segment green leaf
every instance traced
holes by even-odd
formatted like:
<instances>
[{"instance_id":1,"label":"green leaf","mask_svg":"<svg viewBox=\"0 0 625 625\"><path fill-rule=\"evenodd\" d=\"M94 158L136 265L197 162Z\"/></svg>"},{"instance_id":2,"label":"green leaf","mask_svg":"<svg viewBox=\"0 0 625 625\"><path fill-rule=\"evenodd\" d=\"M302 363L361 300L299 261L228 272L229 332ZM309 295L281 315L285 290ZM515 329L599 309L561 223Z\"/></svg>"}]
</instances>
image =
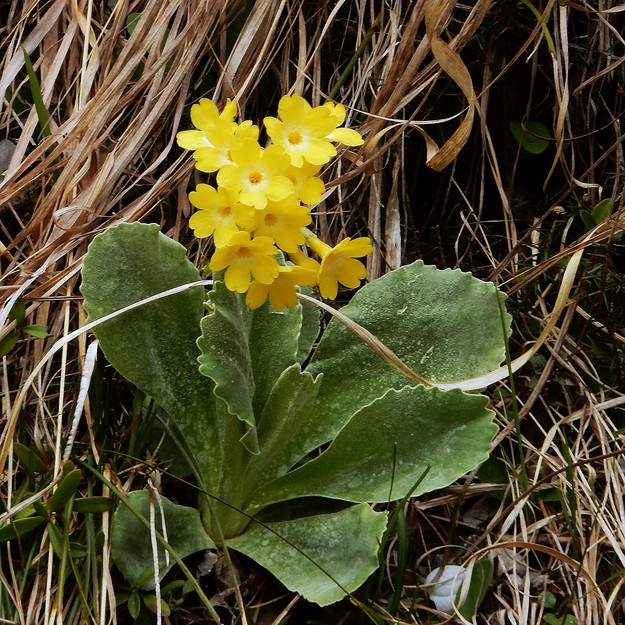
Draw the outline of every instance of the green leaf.
<instances>
[{"instance_id":1,"label":"green leaf","mask_svg":"<svg viewBox=\"0 0 625 625\"><path fill-rule=\"evenodd\" d=\"M509 484L509 475L505 463L500 459L493 456L490 456L480 467L477 474L480 481L484 483L498 484L505 485Z\"/></svg>"},{"instance_id":2,"label":"green leaf","mask_svg":"<svg viewBox=\"0 0 625 625\"><path fill-rule=\"evenodd\" d=\"M320 332L321 313L319 308L315 305L306 301L299 301L302 308L302 325L299 340L297 358L297 362L301 364L309 357L314 344L318 337ZM312 296L313 290L307 287L302 287L301 291Z\"/></svg>"},{"instance_id":3,"label":"green leaf","mask_svg":"<svg viewBox=\"0 0 625 625\"><path fill-rule=\"evenodd\" d=\"M35 72L30 58L25 48L22 47L26 68L29 79L30 88L42 133L44 137L48 137L51 133L49 125L48 114L44 103L39 81Z\"/></svg>"},{"instance_id":4,"label":"green leaf","mask_svg":"<svg viewBox=\"0 0 625 625\"><path fill-rule=\"evenodd\" d=\"M48 503L49 509L55 512L61 511L65 505L76 492L82 476L80 469L76 469L69 472L61 481Z\"/></svg>"},{"instance_id":5,"label":"green leaf","mask_svg":"<svg viewBox=\"0 0 625 625\"><path fill-rule=\"evenodd\" d=\"M15 513L15 514L12 518L14 520L26 518L33 516L34 514L38 514L37 509L33 503L29 505Z\"/></svg>"},{"instance_id":6,"label":"green leaf","mask_svg":"<svg viewBox=\"0 0 625 625\"><path fill-rule=\"evenodd\" d=\"M505 357L505 345L497 296L502 302L506 299L491 283L481 281L459 270L441 270L418 261L410 265L397 269L361 288L348 305L340 311L369 330L400 357L411 369L423 377L434 381L447 382L476 377L497 368ZM333 318L322 337L307 371L324 376L314 409L317 418L300 435L308 444L309 451L333 439L354 412L381 396L390 388L399 389L408 384L416 385L381 358L340 322ZM510 324L511 317L506 313L506 326Z\"/></svg>"},{"instance_id":7,"label":"green leaf","mask_svg":"<svg viewBox=\"0 0 625 625\"><path fill-rule=\"evenodd\" d=\"M197 350L195 342L199 333L199 323L203 310L204 289L197 287L157 301L127 313L94 329L104 354L120 373L129 379L148 395L154 397L168 412L179 403L189 407L193 400L185 395L187 377L195 365ZM199 273L188 261L183 247L161 234L156 224L121 224L96 237L91 244L84 262L82 289L90 322L136 302L174 287L199 280ZM210 395L210 385L204 381L204 391Z\"/></svg>"},{"instance_id":8,"label":"green leaf","mask_svg":"<svg viewBox=\"0 0 625 625\"><path fill-rule=\"evenodd\" d=\"M539 603L544 605L545 609L554 609L556 605L556 599L553 593L548 591L539 593L538 598Z\"/></svg>"},{"instance_id":9,"label":"green leaf","mask_svg":"<svg viewBox=\"0 0 625 625\"><path fill-rule=\"evenodd\" d=\"M24 300L20 298L15 303L9 313L9 320L15 320L18 327L24 326L25 318L25 304Z\"/></svg>"},{"instance_id":10,"label":"green leaf","mask_svg":"<svg viewBox=\"0 0 625 625\"><path fill-rule=\"evenodd\" d=\"M126 18L126 27L129 35L132 35L138 24L141 17L141 13L133 12L135 13L129 13Z\"/></svg>"},{"instance_id":11,"label":"green leaf","mask_svg":"<svg viewBox=\"0 0 625 625\"><path fill-rule=\"evenodd\" d=\"M72 460L67 460L69 461L64 462L61 468L61 473L63 477L72 471L75 470L76 466Z\"/></svg>"},{"instance_id":12,"label":"green leaf","mask_svg":"<svg viewBox=\"0 0 625 625\"><path fill-rule=\"evenodd\" d=\"M46 505L45 505L38 501L34 501L33 504L34 509L36 514L47 520L49 516L49 511Z\"/></svg>"},{"instance_id":13,"label":"green leaf","mask_svg":"<svg viewBox=\"0 0 625 625\"><path fill-rule=\"evenodd\" d=\"M509 128L516 141L520 144L523 149L532 154L538 155L546 151L550 144L551 134L549 130L544 124L534 121L529 121L523 126L522 122L517 120L509 121Z\"/></svg>"},{"instance_id":14,"label":"green leaf","mask_svg":"<svg viewBox=\"0 0 625 625\"><path fill-rule=\"evenodd\" d=\"M0 543L9 541L19 537L21 538L44 522L43 518L39 516L35 517L31 517L14 520L13 522L0 527Z\"/></svg>"},{"instance_id":15,"label":"green leaf","mask_svg":"<svg viewBox=\"0 0 625 625\"><path fill-rule=\"evenodd\" d=\"M133 592L129 597L127 602L127 606L131 617L136 620L139 615L141 608L141 598L138 592Z\"/></svg>"},{"instance_id":16,"label":"green leaf","mask_svg":"<svg viewBox=\"0 0 625 625\"><path fill-rule=\"evenodd\" d=\"M178 579L180 580L175 580L169 583L161 588L161 592L162 596L166 597L172 593L176 590L183 588L188 584L188 580L184 580Z\"/></svg>"},{"instance_id":17,"label":"green leaf","mask_svg":"<svg viewBox=\"0 0 625 625\"><path fill-rule=\"evenodd\" d=\"M468 591L461 608L460 612L465 619L469 620L473 619L489 588L492 580L493 566L492 561L485 559L476 563L472 569L471 578ZM462 588L459 592L459 596L462 594Z\"/></svg>"},{"instance_id":18,"label":"green leaf","mask_svg":"<svg viewBox=\"0 0 625 625\"><path fill-rule=\"evenodd\" d=\"M49 521L47 525L49 539L57 558L61 559L65 550L65 541L62 533L55 523Z\"/></svg>"},{"instance_id":19,"label":"green leaf","mask_svg":"<svg viewBox=\"0 0 625 625\"><path fill-rule=\"evenodd\" d=\"M9 354L13 349L17 343L20 337L20 332L11 332L5 337L0 342L0 357Z\"/></svg>"},{"instance_id":20,"label":"green leaf","mask_svg":"<svg viewBox=\"0 0 625 625\"><path fill-rule=\"evenodd\" d=\"M301 371L299 364L294 364L283 372L272 390L261 417L258 432L261 454L250 459L247 471L248 479L253 479L255 483L264 483L287 472L291 467L305 455L306 451L298 444L297 433L304 423L316 417L312 411L315 398L321 382L320 378L314 379L310 373Z\"/></svg>"},{"instance_id":21,"label":"green leaf","mask_svg":"<svg viewBox=\"0 0 625 625\"><path fill-rule=\"evenodd\" d=\"M152 595L143 595L143 601L146 606L150 610L155 613L157 612L157 600L156 596ZM162 597L160 600L161 612L163 616L167 617L171 615L171 610L169 606Z\"/></svg>"},{"instance_id":22,"label":"green leaf","mask_svg":"<svg viewBox=\"0 0 625 625\"><path fill-rule=\"evenodd\" d=\"M87 556L88 552L87 548L83 544L73 541L69 542L70 555L72 559L82 558Z\"/></svg>"},{"instance_id":23,"label":"green leaf","mask_svg":"<svg viewBox=\"0 0 625 625\"><path fill-rule=\"evenodd\" d=\"M267 304L253 312L245 303L244 297L228 290L222 282L216 281L210 294L211 312L201 320L202 337L197 341L202 353L199 358L200 372L214 381L216 395L225 401L230 413L237 416L247 427L242 442L250 453L259 453L255 414L260 415L273 386L283 371L296 362L302 315L301 306L286 308L284 312L277 312Z\"/></svg>"},{"instance_id":24,"label":"green leaf","mask_svg":"<svg viewBox=\"0 0 625 625\"><path fill-rule=\"evenodd\" d=\"M583 208L579 214L582 221L587 230L591 229L597 225L591 213Z\"/></svg>"},{"instance_id":25,"label":"green leaf","mask_svg":"<svg viewBox=\"0 0 625 625\"><path fill-rule=\"evenodd\" d=\"M120 503L114 516L111 535L111 555L127 581L133 588L149 590L154 588L153 554L150 534L147 529L128 508ZM163 508L169 543L181 558L197 551L213 548L214 544L204 530L199 510L175 504L161 496L160 498ZM150 519L150 493L146 491L135 491L130 494L130 503L134 509L146 518ZM158 545L159 572L161 580L174 564L172 559L167 566L164 548ZM153 500L155 524L155 531L162 534L162 517L159 503L154 496Z\"/></svg>"},{"instance_id":26,"label":"green leaf","mask_svg":"<svg viewBox=\"0 0 625 625\"><path fill-rule=\"evenodd\" d=\"M46 326L40 325L27 325L22 328L22 331L36 338L42 339L47 336L47 330Z\"/></svg>"},{"instance_id":27,"label":"green leaf","mask_svg":"<svg viewBox=\"0 0 625 625\"><path fill-rule=\"evenodd\" d=\"M18 442L13 442L13 452L23 466L28 469L32 469L34 472L41 473L47 471L47 466L36 451Z\"/></svg>"},{"instance_id":28,"label":"green leaf","mask_svg":"<svg viewBox=\"0 0 625 625\"><path fill-rule=\"evenodd\" d=\"M92 496L83 498L75 499L72 506L72 511L80 513L93 513L100 514L104 512L113 510L115 506L112 498L101 496Z\"/></svg>"},{"instance_id":29,"label":"green leaf","mask_svg":"<svg viewBox=\"0 0 625 625\"><path fill-rule=\"evenodd\" d=\"M377 554L379 541L386 525L386 513L374 512L366 503L330 513L279 520L267 520L264 526L256 522L242 535L227 541L228 546L247 555L266 568L289 589L299 593L308 600L323 605L331 604L357 589L378 566Z\"/></svg>"},{"instance_id":30,"label":"green leaf","mask_svg":"<svg viewBox=\"0 0 625 625\"><path fill-rule=\"evenodd\" d=\"M388 391L383 397L360 409L339 433L327 450L313 460L258 489L250 498L248 513L270 503L308 496L318 496L357 502L383 502L403 498L424 475L412 496L446 486L474 468L488 457L492 440L497 431L485 396L468 394L459 390L443 391L434 387L417 386Z\"/></svg>"},{"instance_id":31,"label":"green leaf","mask_svg":"<svg viewBox=\"0 0 625 625\"><path fill-rule=\"evenodd\" d=\"M549 625L578 625L578 619L572 615L568 615L561 617L551 613L543 614L543 621Z\"/></svg>"},{"instance_id":32,"label":"green leaf","mask_svg":"<svg viewBox=\"0 0 625 625\"><path fill-rule=\"evenodd\" d=\"M199 324L204 312L204 289L200 286L140 307L94 329L95 334L106 357L118 371L159 404L176 422L193 455L208 489L214 489L220 475L222 424L216 416L212 382L198 373L197 367ZM129 305L172 288L200 280L199 272L187 259L184 247L160 233L157 224L121 224L95 237L84 260L82 289L89 322Z\"/></svg>"},{"instance_id":33,"label":"green leaf","mask_svg":"<svg viewBox=\"0 0 625 625\"><path fill-rule=\"evenodd\" d=\"M609 215L611 202L610 198L606 198L595 205L592 211L592 217L594 221L595 225L597 225L605 221Z\"/></svg>"}]
</instances>

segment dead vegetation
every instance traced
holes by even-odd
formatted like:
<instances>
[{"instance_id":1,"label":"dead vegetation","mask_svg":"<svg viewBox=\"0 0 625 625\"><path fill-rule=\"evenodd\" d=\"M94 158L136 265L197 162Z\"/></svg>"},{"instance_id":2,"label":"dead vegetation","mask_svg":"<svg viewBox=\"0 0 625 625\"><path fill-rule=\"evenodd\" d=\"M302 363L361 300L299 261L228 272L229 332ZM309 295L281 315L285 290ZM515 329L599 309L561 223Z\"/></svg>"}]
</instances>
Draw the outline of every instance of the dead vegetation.
<instances>
[{"instance_id":1,"label":"dead vegetation","mask_svg":"<svg viewBox=\"0 0 625 625\"><path fill-rule=\"evenodd\" d=\"M81 261L93 236L118 222L157 221L168 235L186 244L198 265L207 253L207 242L193 241L186 226L191 210L185 193L193 171L190 157L176 146L175 133L189 126L188 107L201 97L237 99L243 117L257 120L272 112L281 94L297 91L318 105L330 96L347 106L349 123L361 126L368 139L360 152L347 152L327 177L332 192L316 210L317 229L329 240L366 233L376 242L368 268L371 279L417 257L440 266L458 266L497 283L508 295L514 321L512 359L531 348L555 309L560 317L536 356L507 383L490 390L501 428L490 464L457 486L410 504L407 510L410 560L397 616L404 622L424 622L435 615L419 588L425 573L442 562L467 563L487 556L495 560L495 580L475 619L479 623L618 624L624 620L625 468L622 457L624 340L623 143L625 11L616 2L486 1L465 4L438 0L309 2L305 0L210 1L128 0L1 1L0 123L4 175L0 183L0 341L21 329L9 312L23 299L26 323L46 326L47 337L39 340L23 332L2 360L2 525L15 514L27 494L45 502L54 487L79 395L88 339L83 333L44 359L85 322L78 290ZM48 531L28 553L17 540L1 544L0 617L11 623L127 623L128 612L117 611L107 552L108 511L86 525L77 516L65 525L72 541L89 540L99 559L71 567L83 591L62 589ZM125 452L133 421L131 390L116 391L109 373L95 369L107 407L85 402L74 450L84 458L103 459L111 476L116 451ZM283 591L255 572L242 589L254 622L307 621L309 608L288 595L262 609ZM45 479L30 484L12 444L32 445L46 465ZM170 622L203 622L202 612L190 594ZM356 621L360 608L343 605L319 615L326 622ZM516 121L530 139L545 140L542 151L529 152L509 131ZM388 621L389 590L371 604L377 617ZM579 251L579 268L563 288L564 264ZM392 582L397 560L391 543L386 564ZM122 483L140 477L120 460ZM543 592L553 593L557 605L548 609L537 598ZM40 87L29 77L24 51L33 65ZM88 483L94 493L103 494L102 484ZM34 106L38 94L46 113Z\"/></svg>"}]
</instances>

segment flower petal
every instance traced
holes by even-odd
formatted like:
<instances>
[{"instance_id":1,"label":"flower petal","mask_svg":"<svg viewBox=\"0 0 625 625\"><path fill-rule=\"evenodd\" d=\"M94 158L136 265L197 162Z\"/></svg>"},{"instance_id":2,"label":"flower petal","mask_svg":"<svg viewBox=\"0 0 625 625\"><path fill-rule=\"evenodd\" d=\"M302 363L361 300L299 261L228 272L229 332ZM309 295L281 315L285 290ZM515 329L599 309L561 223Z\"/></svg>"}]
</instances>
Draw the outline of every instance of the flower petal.
<instances>
[{"instance_id":1,"label":"flower petal","mask_svg":"<svg viewBox=\"0 0 625 625\"><path fill-rule=\"evenodd\" d=\"M180 131L176 136L178 145L184 149L195 150L199 148L209 148L214 146L209 140L205 133L206 132L195 130L187 130L185 131Z\"/></svg>"},{"instance_id":2,"label":"flower petal","mask_svg":"<svg viewBox=\"0 0 625 625\"><path fill-rule=\"evenodd\" d=\"M225 272L224 281L225 285L229 290L244 293L250 287L251 277L250 270L246 265L240 266L242 265L231 264Z\"/></svg>"},{"instance_id":3,"label":"flower petal","mask_svg":"<svg viewBox=\"0 0 625 625\"><path fill-rule=\"evenodd\" d=\"M254 280L248 289L245 302L252 309L256 309L263 305L267 299L269 292L269 286L261 283L256 280Z\"/></svg>"},{"instance_id":4,"label":"flower petal","mask_svg":"<svg viewBox=\"0 0 625 625\"><path fill-rule=\"evenodd\" d=\"M338 283L336 278L333 274L327 273L321 273L319 276L319 285L320 291L322 298L332 300L336 298L338 291Z\"/></svg>"},{"instance_id":5,"label":"flower petal","mask_svg":"<svg viewBox=\"0 0 625 625\"><path fill-rule=\"evenodd\" d=\"M310 177L305 179L298 185L296 185L296 192L298 195L301 202L305 204L312 205L318 204L321 200L322 196L325 191L325 186L322 180L317 177Z\"/></svg>"},{"instance_id":6,"label":"flower petal","mask_svg":"<svg viewBox=\"0 0 625 625\"><path fill-rule=\"evenodd\" d=\"M265 189L265 195L273 201L279 201L284 199L294 193L294 186L291 180L285 176L273 176ZM258 208L262 207L254 205ZM243 200L245 204L248 203Z\"/></svg>"},{"instance_id":7,"label":"flower petal","mask_svg":"<svg viewBox=\"0 0 625 625\"><path fill-rule=\"evenodd\" d=\"M230 122L234 120L237 114L237 106L236 102L232 101L228 98L220 115L219 116L220 118Z\"/></svg>"},{"instance_id":8,"label":"flower petal","mask_svg":"<svg viewBox=\"0 0 625 625\"><path fill-rule=\"evenodd\" d=\"M358 146L363 144L364 140L360 134L355 130L347 128L338 128L325 137L331 141L335 141L350 146Z\"/></svg>"},{"instance_id":9,"label":"flower petal","mask_svg":"<svg viewBox=\"0 0 625 625\"><path fill-rule=\"evenodd\" d=\"M279 274L279 264L275 257L271 256L259 256L255 261L252 271L255 279L264 284L271 284Z\"/></svg>"},{"instance_id":10,"label":"flower petal","mask_svg":"<svg viewBox=\"0 0 625 625\"><path fill-rule=\"evenodd\" d=\"M202 98L198 103L193 105L190 112L191 120L195 127L201 130L205 130L209 128L219 116L219 112L217 107L210 99Z\"/></svg>"},{"instance_id":11,"label":"flower petal","mask_svg":"<svg viewBox=\"0 0 625 625\"><path fill-rule=\"evenodd\" d=\"M336 128L336 120L327 108L323 106L319 106L312 110L306 117L305 122L305 126L307 133L314 137L321 138L326 136Z\"/></svg>"},{"instance_id":12,"label":"flower petal","mask_svg":"<svg viewBox=\"0 0 625 625\"><path fill-rule=\"evenodd\" d=\"M189 221L189 226L193 229L195 238L204 238L209 236L214 232L215 226L214 220L213 220L211 215L206 211L202 211L200 210L192 215Z\"/></svg>"},{"instance_id":13,"label":"flower petal","mask_svg":"<svg viewBox=\"0 0 625 625\"><path fill-rule=\"evenodd\" d=\"M278 114L281 120L285 122L288 125L295 123L301 122L305 116L311 109L311 107L305 99L295 94L290 96L283 96L279 102L278 107Z\"/></svg>"},{"instance_id":14,"label":"flower petal","mask_svg":"<svg viewBox=\"0 0 625 625\"><path fill-rule=\"evenodd\" d=\"M304 154L304 158L310 163L316 165L323 165L329 162L337 154L336 149L331 142L324 138L325 139L314 139L310 141L309 145Z\"/></svg>"}]
</instances>

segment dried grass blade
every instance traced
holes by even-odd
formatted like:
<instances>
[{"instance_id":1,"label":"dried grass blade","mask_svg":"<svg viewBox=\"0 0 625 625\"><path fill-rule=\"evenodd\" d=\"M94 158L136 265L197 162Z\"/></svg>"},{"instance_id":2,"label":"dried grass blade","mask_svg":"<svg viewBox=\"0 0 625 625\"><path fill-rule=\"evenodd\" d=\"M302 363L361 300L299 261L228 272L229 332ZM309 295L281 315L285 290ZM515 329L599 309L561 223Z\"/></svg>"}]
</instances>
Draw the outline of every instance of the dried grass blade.
<instances>
[{"instance_id":1,"label":"dried grass blade","mask_svg":"<svg viewBox=\"0 0 625 625\"><path fill-rule=\"evenodd\" d=\"M433 55L441 68L459 87L468 101L468 110L460 125L449 139L439 148L437 144L422 127L416 126L418 130L425 140L427 153L426 164L434 170L441 171L454 160L469 138L473 122L476 105L476 98L470 73L458 54L448 44L443 41L436 31L438 23L448 3L443 0L430 0L427 6L425 17L426 30Z\"/></svg>"}]
</instances>

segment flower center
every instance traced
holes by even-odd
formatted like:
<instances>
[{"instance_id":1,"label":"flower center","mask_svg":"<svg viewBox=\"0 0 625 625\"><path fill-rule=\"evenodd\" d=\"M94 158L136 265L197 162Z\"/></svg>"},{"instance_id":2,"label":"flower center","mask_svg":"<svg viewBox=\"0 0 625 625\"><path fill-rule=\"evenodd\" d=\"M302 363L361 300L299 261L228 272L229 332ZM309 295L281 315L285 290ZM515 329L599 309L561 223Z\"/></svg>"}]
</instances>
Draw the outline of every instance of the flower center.
<instances>
[{"instance_id":1,"label":"flower center","mask_svg":"<svg viewBox=\"0 0 625 625\"><path fill-rule=\"evenodd\" d=\"M218 209L218 213L221 218L226 218L230 216L232 212L232 208L228 205L224 205L226 206L222 206Z\"/></svg>"},{"instance_id":2,"label":"flower center","mask_svg":"<svg viewBox=\"0 0 625 625\"><path fill-rule=\"evenodd\" d=\"M278 221L278 216L273 213L269 213L265 215L264 221L267 227L272 227L276 225Z\"/></svg>"},{"instance_id":3,"label":"flower center","mask_svg":"<svg viewBox=\"0 0 625 625\"><path fill-rule=\"evenodd\" d=\"M249 174L248 178L251 185L256 185L260 184L263 180L263 176L261 172L257 171L253 171Z\"/></svg>"},{"instance_id":4,"label":"flower center","mask_svg":"<svg viewBox=\"0 0 625 625\"><path fill-rule=\"evenodd\" d=\"M249 247L245 246L240 246L242 247L239 247L236 253L239 258L248 258L251 254L251 250Z\"/></svg>"},{"instance_id":5,"label":"flower center","mask_svg":"<svg viewBox=\"0 0 625 625\"><path fill-rule=\"evenodd\" d=\"M293 132L289 133L287 138L290 144L296 146L294 145L298 145L302 142L303 138L301 134L297 131L291 131Z\"/></svg>"}]
</instances>

